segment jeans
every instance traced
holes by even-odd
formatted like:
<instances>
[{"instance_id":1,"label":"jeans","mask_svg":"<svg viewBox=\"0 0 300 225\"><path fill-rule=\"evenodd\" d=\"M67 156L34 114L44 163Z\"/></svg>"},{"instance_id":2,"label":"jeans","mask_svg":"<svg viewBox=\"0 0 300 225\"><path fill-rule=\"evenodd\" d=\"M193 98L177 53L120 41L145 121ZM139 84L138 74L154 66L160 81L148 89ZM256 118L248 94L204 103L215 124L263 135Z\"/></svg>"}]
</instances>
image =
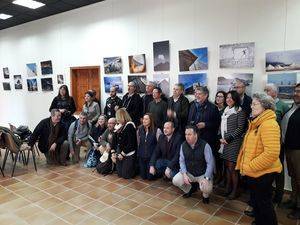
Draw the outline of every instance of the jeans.
<instances>
[{"instance_id":1,"label":"jeans","mask_svg":"<svg viewBox=\"0 0 300 225\"><path fill-rule=\"evenodd\" d=\"M169 162L170 164L170 160L164 159L158 159L155 164L156 173L158 177L164 176L162 175L165 173L166 167L167 169ZM173 169L172 169L170 174L172 179L175 175L176 175L178 171Z\"/></svg>"}]
</instances>

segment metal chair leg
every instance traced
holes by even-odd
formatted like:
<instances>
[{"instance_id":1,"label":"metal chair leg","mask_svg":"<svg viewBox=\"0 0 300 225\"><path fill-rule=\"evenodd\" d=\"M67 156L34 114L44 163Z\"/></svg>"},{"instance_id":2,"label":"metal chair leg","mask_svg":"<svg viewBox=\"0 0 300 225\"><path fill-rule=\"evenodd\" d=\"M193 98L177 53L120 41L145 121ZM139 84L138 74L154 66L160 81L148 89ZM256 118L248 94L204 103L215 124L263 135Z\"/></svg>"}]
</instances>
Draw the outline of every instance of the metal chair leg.
<instances>
[{"instance_id":1,"label":"metal chair leg","mask_svg":"<svg viewBox=\"0 0 300 225\"><path fill-rule=\"evenodd\" d=\"M2 167L0 165L0 169L3 177L5 177Z\"/></svg>"},{"instance_id":2,"label":"metal chair leg","mask_svg":"<svg viewBox=\"0 0 300 225\"><path fill-rule=\"evenodd\" d=\"M10 150L6 149L4 158L2 166L2 170L4 171L6 163L7 158L9 153L9 151Z\"/></svg>"},{"instance_id":3,"label":"metal chair leg","mask_svg":"<svg viewBox=\"0 0 300 225\"><path fill-rule=\"evenodd\" d=\"M19 155L19 152L17 152L15 158L12 172L11 177L13 177L15 169L16 163L18 159Z\"/></svg>"}]
</instances>

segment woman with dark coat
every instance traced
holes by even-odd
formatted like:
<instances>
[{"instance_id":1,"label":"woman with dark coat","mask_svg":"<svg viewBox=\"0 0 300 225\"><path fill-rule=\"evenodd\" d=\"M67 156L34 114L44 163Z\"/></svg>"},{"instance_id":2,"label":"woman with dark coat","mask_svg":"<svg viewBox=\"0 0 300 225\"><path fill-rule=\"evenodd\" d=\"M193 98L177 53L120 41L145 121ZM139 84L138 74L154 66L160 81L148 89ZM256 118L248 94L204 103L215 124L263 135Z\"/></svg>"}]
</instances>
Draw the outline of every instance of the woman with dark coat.
<instances>
[{"instance_id":1,"label":"woman with dark coat","mask_svg":"<svg viewBox=\"0 0 300 225\"><path fill-rule=\"evenodd\" d=\"M105 131L107 128L107 120L105 115L100 115L100 117L99 117L97 122L92 128L90 136L93 138L96 143L102 142L101 141L101 136Z\"/></svg>"},{"instance_id":2,"label":"woman with dark coat","mask_svg":"<svg viewBox=\"0 0 300 225\"><path fill-rule=\"evenodd\" d=\"M76 110L76 108L74 100L69 94L69 91L67 85L62 85L59 89L58 95L54 98L49 109L50 113L52 109L59 109L59 112L60 110L62 116L61 118L61 122L65 127L67 132L71 123L75 121L76 119L73 115L73 114Z\"/></svg>"}]
</instances>

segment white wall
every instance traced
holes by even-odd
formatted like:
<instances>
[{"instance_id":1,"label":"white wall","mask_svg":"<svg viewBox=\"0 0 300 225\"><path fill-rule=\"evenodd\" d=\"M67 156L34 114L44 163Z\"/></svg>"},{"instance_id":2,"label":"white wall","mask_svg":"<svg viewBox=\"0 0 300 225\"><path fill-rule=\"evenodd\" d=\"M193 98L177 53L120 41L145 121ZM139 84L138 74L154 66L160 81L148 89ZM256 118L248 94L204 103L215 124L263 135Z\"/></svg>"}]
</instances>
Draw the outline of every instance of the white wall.
<instances>
[{"instance_id":1,"label":"white wall","mask_svg":"<svg viewBox=\"0 0 300 225\"><path fill-rule=\"evenodd\" d=\"M110 56L122 56L123 62L124 84L127 84L127 76L129 72L127 55L145 53L147 64L147 76L151 79L153 75L153 58L152 45L153 41L170 40L171 66L170 73L171 85L177 82L179 69L178 62L178 50L200 47L208 47L209 55L208 85L211 91L211 97L215 94L217 82L217 76L234 72L254 72L254 91L261 91L267 76L264 71L265 53L271 51L277 51L295 49L300 49L300 0L294 0L108 0L99 3L15 27L0 31L0 68L9 67L11 75L11 80L12 91L3 91L2 83L0 89L0 125L5 125L9 122L16 124L27 124L32 128L43 118L49 115L48 110L50 104L57 91L56 74L64 74L68 85L70 80L69 71L71 66L101 65L103 78L102 58ZM237 42L255 42L255 69L218 69L218 45L223 44L239 43ZM54 92L42 92L40 84L40 68L39 63L44 60L52 60L54 73L53 77L54 87ZM37 62L39 73L38 77L39 91L35 93L28 93L26 82L27 77L25 63ZM23 79L24 90L14 90L12 75L21 74ZM102 101L103 105L107 96L102 88ZM5 81L1 74L0 82ZM102 78L101 85L104 86Z\"/></svg>"}]
</instances>

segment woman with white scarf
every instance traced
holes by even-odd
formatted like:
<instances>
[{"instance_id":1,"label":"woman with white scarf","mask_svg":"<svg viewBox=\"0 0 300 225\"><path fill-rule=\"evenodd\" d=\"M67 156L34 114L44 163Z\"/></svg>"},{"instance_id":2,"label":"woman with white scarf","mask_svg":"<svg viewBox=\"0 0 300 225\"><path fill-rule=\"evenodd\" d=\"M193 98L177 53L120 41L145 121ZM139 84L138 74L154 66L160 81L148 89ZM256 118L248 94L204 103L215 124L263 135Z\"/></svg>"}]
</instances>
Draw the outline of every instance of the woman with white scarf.
<instances>
[{"instance_id":1,"label":"woman with white scarf","mask_svg":"<svg viewBox=\"0 0 300 225\"><path fill-rule=\"evenodd\" d=\"M238 173L235 169L237 159L241 145L243 140L243 136L245 131L246 117L245 113L240 106L240 97L236 91L228 91L226 99L226 103L228 106L226 107L222 116L221 125L220 149L219 152L222 155L220 156L224 161L225 159L226 177L227 181L225 194L223 194L229 198L227 199L234 199L237 197L238 179Z\"/></svg>"}]
</instances>

